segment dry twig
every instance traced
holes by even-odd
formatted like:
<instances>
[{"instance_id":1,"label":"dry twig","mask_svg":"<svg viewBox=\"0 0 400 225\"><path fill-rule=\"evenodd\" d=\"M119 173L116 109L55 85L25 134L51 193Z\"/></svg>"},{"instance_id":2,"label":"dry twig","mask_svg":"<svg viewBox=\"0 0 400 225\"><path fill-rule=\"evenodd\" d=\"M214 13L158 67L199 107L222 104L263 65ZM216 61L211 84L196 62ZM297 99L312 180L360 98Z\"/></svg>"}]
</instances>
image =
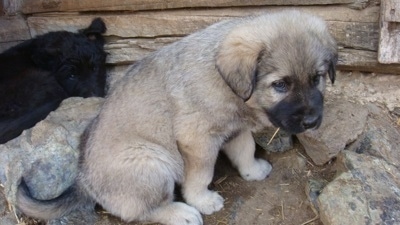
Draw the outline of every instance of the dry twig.
<instances>
[{"instance_id":1,"label":"dry twig","mask_svg":"<svg viewBox=\"0 0 400 225\"><path fill-rule=\"evenodd\" d=\"M279 132L280 128L277 128L277 129L273 135L270 140L267 144L268 146L270 144L278 132Z\"/></svg>"}]
</instances>

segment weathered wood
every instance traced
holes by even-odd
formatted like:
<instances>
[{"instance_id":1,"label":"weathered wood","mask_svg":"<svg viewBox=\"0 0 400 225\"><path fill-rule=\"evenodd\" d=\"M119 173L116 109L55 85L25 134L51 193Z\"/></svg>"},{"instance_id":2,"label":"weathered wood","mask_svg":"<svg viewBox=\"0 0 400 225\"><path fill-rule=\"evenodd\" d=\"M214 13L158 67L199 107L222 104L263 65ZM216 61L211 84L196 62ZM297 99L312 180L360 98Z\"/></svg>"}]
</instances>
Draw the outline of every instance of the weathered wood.
<instances>
[{"instance_id":1,"label":"weathered wood","mask_svg":"<svg viewBox=\"0 0 400 225\"><path fill-rule=\"evenodd\" d=\"M400 63L400 23L392 22L382 22L381 24L380 35L379 47L378 56L378 61L381 63L387 64L396 63Z\"/></svg>"},{"instance_id":2,"label":"weathered wood","mask_svg":"<svg viewBox=\"0 0 400 225\"><path fill-rule=\"evenodd\" d=\"M357 49L360 49L376 51L378 50L379 34L379 23L365 23L361 22L359 23L351 22L347 22L327 21L328 25L331 32L334 36L340 46Z\"/></svg>"},{"instance_id":3,"label":"weathered wood","mask_svg":"<svg viewBox=\"0 0 400 225\"><path fill-rule=\"evenodd\" d=\"M171 36L184 36L209 25L222 19L220 16L205 16L182 15L168 15L161 13L157 16L142 14L138 15L134 14L122 15L105 15L101 16L107 25L107 35L126 38L131 37L148 37ZM95 17L91 16L65 16L61 17L32 17L28 18L28 23L31 29L31 33L33 36L51 31L58 30L65 28L69 31L75 31L90 24L90 21Z\"/></svg>"},{"instance_id":4,"label":"weathered wood","mask_svg":"<svg viewBox=\"0 0 400 225\"><path fill-rule=\"evenodd\" d=\"M382 12L383 20L389 22L400 22L400 1L398 0L382 0L381 2L382 10L383 8Z\"/></svg>"},{"instance_id":5,"label":"weathered wood","mask_svg":"<svg viewBox=\"0 0 400 225\"><path fill-rule=\"evenodd\" d=\"M22 17L17 16L13 16L11 17L0 17L0 43L6 42L19 41L29 39L30 37L29 29L26 22Z\"/></svg>"},{"instance_id":6,"label":"weathered wood","mask_svg":"<svg viewBox=\"0 0 400 225\"><path fill-rule=\"evenodd\" d=\"M400 14L400 2L395 3L394 1L390 0L382 0L381 7L381 13L382 13L380 21L380 34L378 56L378 62L386 64L396 63L400 63L400 22L391 22L396 21L397 17L396 14ZM393 11L395 13L390 13Z\"/></svg>"},{"instance_id":7,"label":"weathered wood","mask_svg":"<svg viewBox=\"0 0 400 225\"><path fill-rule=\"evenodd\" d=\"M105 46L105 50L110 53L107 59L107 63L112 64L129 64L142 58L152 52L166 45L181 39L176 37L172 37L170 38L166 38L144 39L124 39L112 41L109 40Z\"/></svg>"},{"instance_id":8,"label":"weathered wood","mask_svg":"<svg viewBox=\"0 0 400 225\"><path fill-rule=\"evenodd\" d=\"M22 4L24 0L0 0L1 2L0 4L2 8L2 13L4 13L6 15L10 16L18 14L20 12L22 5Z\"/></svg>"},{"instance_id":9,"label":"weathered wood","mask_svg":"<svg viewBox=\"0 0 400 225\"><path fill-rule=\"evenodd\" d=\"M167 1L161 0L93 0L89 1L75 0L59 0L55 1L41 0L28 0L30 1L25 1L22 7L22 12L28 14L43 12L78 11L129 11L152 10L184 8L215 7L253 6L258 6L267 5L271 6L276 5L321 5L344 4L360 3L360 0L317 0L319 1L311 0L271 0L267 1L263 0L250 0L246 1L238 0L199 0L195 1L179 0L171 0Z\"/></svg>"},{"instance_id":10,"label":"weathered wood","mask_svg":"<svg viewBox=\"0 0 400 225\"><path fill-rule=\"evenodd\" d=\"M112 41L108 41L105 47L106 51L110 53L107 59L107 63L111 65L123 65L130 64L146 56L150 53L172 42L179 40L179 38L157 38L155 39L127 39ZM400 74L400 65L391 64L391 65L380 64L377 60L377 52L361 50L341 48L339 51L339 55L338 68L342 70L353 70L369 72L384 73Z\"/></svg>"},{"instance_id":11,"label":"weathered wood","mask_svg":"<svg viewBox=\"0 0 400 225\"><path fill-rule=\"evenodd\" d=\"M339 52L339 56L338 69L341 70L372 72L379 73L396 74L400 74L400 64L380 64L377 60L377 52L357 50L353 49L341 49Z\"/></svg>"},{"instance_id":12,"label":"weathered wood","mask_svg":"<svg viewBox=\"0 0 400 225\"><path fill-rule=\"evenodd\" d=\"M101 15L107 26L107 35L123 38L134 38L175 37L181 37L187 35L203 28L215 22L232 17L258 14L264 12L270 12L279 10L282 8L268 8L260 9L253 8L242 10L234 9L206 10L154 12L129 14L121 15ZM379 28L376 8L368 10L368 13L351 10L344 10L344 7L321 7L314 7L301 10L324 16L333 34L342 46L347 47L377 51L379 35ZM93 18L93 16L88 16L66 15L62 16L58 15L57 17L51 16L36 16L27 18L33 36L51 31L59 30L67 28L70 31L75 31L80 28L87 26ZM353 21L358 17L368 17L370 21L373 16L374 22L351 22L337 21L340 19L347 18Z\"/></svg>"}]
</instances>

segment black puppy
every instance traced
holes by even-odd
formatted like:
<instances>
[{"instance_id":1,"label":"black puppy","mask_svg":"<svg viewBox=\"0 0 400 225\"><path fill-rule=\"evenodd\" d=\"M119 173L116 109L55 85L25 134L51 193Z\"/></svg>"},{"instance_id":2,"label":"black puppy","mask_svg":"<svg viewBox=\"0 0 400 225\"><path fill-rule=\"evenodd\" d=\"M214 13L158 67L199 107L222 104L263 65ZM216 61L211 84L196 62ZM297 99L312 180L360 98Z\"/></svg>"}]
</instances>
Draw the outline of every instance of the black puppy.
<instances>
[{"instance_id":1,"label":"black puppy","mask_svg":"<svg viewBox=\"0 0 400 225\"><path fill-rule=\"evenodd\" d=\"M106 26L100 18L95 18L90 26L75 33L64 31L51 32L26 41L0 54L0 145L20 135L23 130L33 127L37 123L58 107L62 100L74 96L86 97L95 96L103 97L105 93L106 73L105 67L106 53L103 48L104 40L102 34L106 32Z\"/></svg>"}]
</instances>

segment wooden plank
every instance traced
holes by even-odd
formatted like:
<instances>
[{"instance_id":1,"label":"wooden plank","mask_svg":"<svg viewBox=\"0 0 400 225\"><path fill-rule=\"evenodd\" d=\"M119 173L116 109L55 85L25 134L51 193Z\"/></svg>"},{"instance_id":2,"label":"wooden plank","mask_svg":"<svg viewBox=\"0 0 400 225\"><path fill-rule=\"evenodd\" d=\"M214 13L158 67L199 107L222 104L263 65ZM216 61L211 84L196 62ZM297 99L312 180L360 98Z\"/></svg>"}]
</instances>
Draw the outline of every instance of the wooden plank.
<instances>
[{"instance_id":1,"label":"wooden plank","mask_svg":"<svg viewBox=\"0 0 400 225\"><path fill-rule=\"evenodd\" d=\"M383 20L387 22L400 22L400 1L398 0L383 0L381 1L381 5L383 8L382 12L383 18Z\"/></svg>"},{"instance_id":2,"label":"wooden plank","mask_svg":"<svg viewBox=\"0 0 400 225\"><path fill-rule=\"evenodd\" d=\"M107 59L107 63L112 64L129 64L142 58L152 52L166 45L176 41L181 38L175 37L171 37L169 38L142 39L124 39L112 41L108 40L105 46L105 50L110 53Z\"/></svg>"},{"instance_id":3,"label":"wooden plank","mask_svg":"<svg viewBox=\"0 0 400 225\"><path fill-rule=\"evenodd\" d=\"M395 10L396 14L400 14L400 3L396 4L390 0L382 0L382 6L381 12L382 14L380 24L380 34L378 56L378 61L383 64L400 63L400 22L395 22L387 21L386 17L388 13L388 9ZM388 19L396 19L395 17Z\"/></svg>"},{"instance_id":4,"label":"wooden plank","mask_svg":"<svg viewBox=\"0 0 400 225\"><path fill-rule=\"evenodd\" d=\"M114 42L108 42L105 47L105 50L111 53L107 59L107 62L111 64L128 64L138 60L152 52L166 45L176 41L181 38L157 38L155 39L128 39L118 40Z\"/></svg>"},{"instance_id":5,"label":"wooden plank","mask_svg":"<svg viewBox=\"0 0 400 225\"><path fill-rule=\"evenodd\" d=\"M283 10L288 8L282 7L252 7L248 8L234 8L206 10L183 10L171 11L149 12L138 12L134 14L127 14L109 15L101 14L95 15L104 18L108 28L108 34L123 37L135 37L137 36L148 37L164 35L186 35L198 29L220 20L229 18L275 12ZM33 36L51 31L62 30L74 31L87 25L95 16L88 15L83 16L76 13L70 14L65 13L61 14L50 14L39 16L32 16L27 19ZM345 7L333 6L329 7L313 6L311 7L296 7L296 9L316 15L328 21L374 23L378 23L379 19L379 7L371 7L361 11L349 9Z\"/></svg>"},{"instance_id":6,"label":"wooden plank","mask_svg":"<svg viewBox=\"0 0 400 225\"><path fill-rule=\"evenodd\" d=\"M110 53L107 59L107 63L112 64L129 64L134 62L138 60L152 52L166 45L181 39L176 37L174 38L166 38L144 39L126 39L116 40L112 41L108 40L105 46L105 50ZM339 61L339 65L344 66L349 66L362 67L372 65L377 66L376 52L348 49L340 48L341 56Z\"/></svg>"},{"instance_id":7,"label":"wooden plank","mask_svg":"<svg viewBox=\"0 0 400 225\"><path fill-rule=\"evenodd\" d=\"M126 38L131 37L148 37L171 36L184 36L207 26L224 18L217 16L210 16L206 17L190 15L179 16L173 15L168 15L164 13L161 13L157 16L142 14L138 15L134 14L124 15L104 15L100 17L105 21L107 28L107 35ZM28 23L33 36L56 30L62 30L75 31L89 25L94 16L64 16L62 17L28 17Z\"/></svg>"},{"instance_id":8,"label":"wooden plank","mask_svg":"<svg viewBox=\"0 0 400 225\"><path fill-rule=\"evenodd\" d=\"M14 16L10 17L0 17L0 43L15 41L19 41L28 39L31 37L29 31L29 29L26 22L22 17L17 16Z\"/></svg>"},{"instance_id":9,"label":"wooden plank","mask_svg":"<svg viewBox=\"0 0 400 225\"><path fill-rule=\"evenodd\" d=\"M395 74L400 74L400 64L380 64L377 60L377 52L359 50L351 49L341 49L339 52L338 70L343 70L355 71L372 72L378 73Z\"/></svg>"},{"instance_id":10,"label":"wooden plank","mask_svg":"<svg viewBox=\"0 0 400 225\"><path fill-rule=\"evenodd\" d=\"M1 4L1 12L4 14L9 16L16 15L19 13L22 6L22 4L24 0L0 0L1 1L0 6Z\"/></svg>"},{"instance_id":11,"label":"wooden plank","mask_svg":"<svg viewBox=\"0 0 400 225\"><path fill-rule=\"evenodd\" d=\"M124 38L133 38L176 37L181 37L187 35L203 28L215 22L233 17L258 14L262 13L278 11L282 9L280 6L276 8L254 8L243 10L236 9L202 10L195 10L191 11L185 10L141 13L118 15L95 15L102 17L106 23L108 31L106 35ZM347 47L377 51L379 35L379 31L377 12L377 8L370 9L368 13L351 10L341 7L313 7L311 8L301 8L300 10L323 16L326 20L333 34L342 46ZM92 16L64 15L48 16L37 16L29 17L28 20L32 35L42 34L51 31L66 29L70 31L75 31L80 28L87 26L93 18ZM338 19L346 18L351 21L361 17L369 18L368 20L373 22L343 22Z\"/></svg>"},{"instance_id":12,"label":"wooden plank","mask_svg":"<svg viewBox=\"0 0 400 225\"><path fill-rule=\"evenodd\" d=\"M260 6L267 5L271 6L276 5L325 5L358 3L360 0L317 0L319 1L311 0L271 0L267 1L263 0L250 0L246 1L240 0L199 0L195 1L179 0L170 0L166 1L162 0L93 0L89 1L75 0L59 0L55 1L43 0L28 0L30 1L25 1L22 7L22 12L28 14L44 12L89 11L129 11L152 10L177 9L178 8L223 7L246 6Z\"/></svg>"},{"instance_id":13,"label":"wooden plank","mask_svg":"<svg viewBox=\"0 0 400 225\"><path fill-rule=\"evenodd\" d=\"M378 61L383 64L400 63L400 23L390 22L382 22L381 24L380 35L379 47L378 56Z\"/></svg>"},{"instance_id":14,"label":"wooden plank","mask_svg":"<svg viewBox=\"0 0 400 225\"><path fill-rule=\"evenodd\" d=\"M327 21L328 25L331 32L336 39L339 45L345 47L357 49L369 50L376 51L378 50L379 34L379 23L365 23L361 22L359 23L351 22L347 22Z\"/></svg>"},{"instance_id":15,"label":"wooden plank","mask_svg":"<svg viewBox=\"0 0 400 225\"><path fill-rule=\"evenodd\" d=\"M124 65L131 64L140 59L146 56L152 52L164 46L180 39L181 38L166 38L144 39L130 39L116 40L112 41L108 40L105 48L108 53L110 53L107 59L107 63L111 65ZM400 74L400 65L392 64L389 65L381 64L377 61L377 52L361 50L341 48L339 51L338 69L343 70L354 70L358 71L382 73Z\"/></svg>"}]
</instances>

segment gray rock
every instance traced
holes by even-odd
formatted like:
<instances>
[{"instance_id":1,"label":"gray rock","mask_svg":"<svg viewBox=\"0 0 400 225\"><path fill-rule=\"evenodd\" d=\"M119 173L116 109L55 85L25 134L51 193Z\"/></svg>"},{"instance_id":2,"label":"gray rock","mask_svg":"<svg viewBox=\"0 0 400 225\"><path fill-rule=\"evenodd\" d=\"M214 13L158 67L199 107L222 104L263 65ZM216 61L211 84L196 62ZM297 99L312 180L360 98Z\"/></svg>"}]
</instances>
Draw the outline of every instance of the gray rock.
<instances>
[{"instance_id":1,"label":"gray rock","mask_svg":"<svg viewBox=\"0 0 400 225\"><path fill-rule=\"evenodd\" d=\"M322 165L328 162L349 144L355 141L363 131L367 120L368 113L368 109L360 104L356 103L352 103L342 99L336 99L326 103L323 121L320 128L316 130L311 130L297 135L297 137L314 163L318 165Z\"/></svg>"},{"instance_id":2,"label":"gray rock","mask_svg":"<svg viewBox=\"0 0 400 225\"><path fill-rule=\"evenodd\" d=\"M98 113L103 101L101 98L69 98L62 102L61 106L55 111L49 114L47 118L37 124L32 128L23 132L21 136L8 142L4 145L0 145L0 182L4 184L7 198L11 204L15 204L15 198L16 188L23 177L33 197L43 200L51 199L57 197L74 182L77 172L80 139L82 134L88 125Z\"/></svg>"},{"instance_id":3,"label":"gray rock","mask_svg":"<svg viewBox=\"0 0 400 225\"><path fill-rule=\"evenodd\" d=\"M395 167L383 160L375 157L363 154L359 154L345 150L338 156L338 163L341 163L346 170L324 188L318 199L319 210L321 221L326 225L361 224L370 224L391 225L400 224L400 171Z\"/></svg>"},{"instance_id":4,"label":"gray rock","mask_svg":"<svg viewBox=\"0 0 400 225\"><path fill-rule=\"evenodd\" d=\"M12 212L10 212L9 206L5 197L3 188L1 186L0 188L0 224L3 225L14 225L18 223L15 216Z\"/></svg>"},{"instance_id":5,"label":"gray rock","mask_svg":"<svg viewBox=\"0 0 400 225\"><path fill-rule=\"evenodd\" d=\"M14 216L12 214L8 214L5 216L0 216L0 224L3 225L16 225L16 224L18 225L18 223Z\"/></svg>"},{"instance_id":6,"label":"gray rock","mask_svg":"<svg viewBox=\"0 0 400 225\"><path fill-rule=\"evenodd\" d=\"M289 150L293 148L293 136L289 134L284 131L280 130L278 132L272 140L270 139L274 136L273 135L277 129L275 128L267 128L253 135L256 143L265 150L267 151L274 152L283 152Z\"/></svg>"},{"instance_id":7,"label":"gray rock","mask_svg":"<svg viewBox=\"0 0 400 225\"><path fill-rule=\"evenodd\" d=\"M377 157L383 159L390 164L391 164L400 168L400 151L396 150L400 147L400 131L393 126L393 121L388 117L388 113L378 107L370 106L374 109L370 109L371 115L368 119L365 129L362 135L358 138L356 142L350 145L347 149L354 151L358 153L363 153Z\"/></svg>"}]
</instances>

